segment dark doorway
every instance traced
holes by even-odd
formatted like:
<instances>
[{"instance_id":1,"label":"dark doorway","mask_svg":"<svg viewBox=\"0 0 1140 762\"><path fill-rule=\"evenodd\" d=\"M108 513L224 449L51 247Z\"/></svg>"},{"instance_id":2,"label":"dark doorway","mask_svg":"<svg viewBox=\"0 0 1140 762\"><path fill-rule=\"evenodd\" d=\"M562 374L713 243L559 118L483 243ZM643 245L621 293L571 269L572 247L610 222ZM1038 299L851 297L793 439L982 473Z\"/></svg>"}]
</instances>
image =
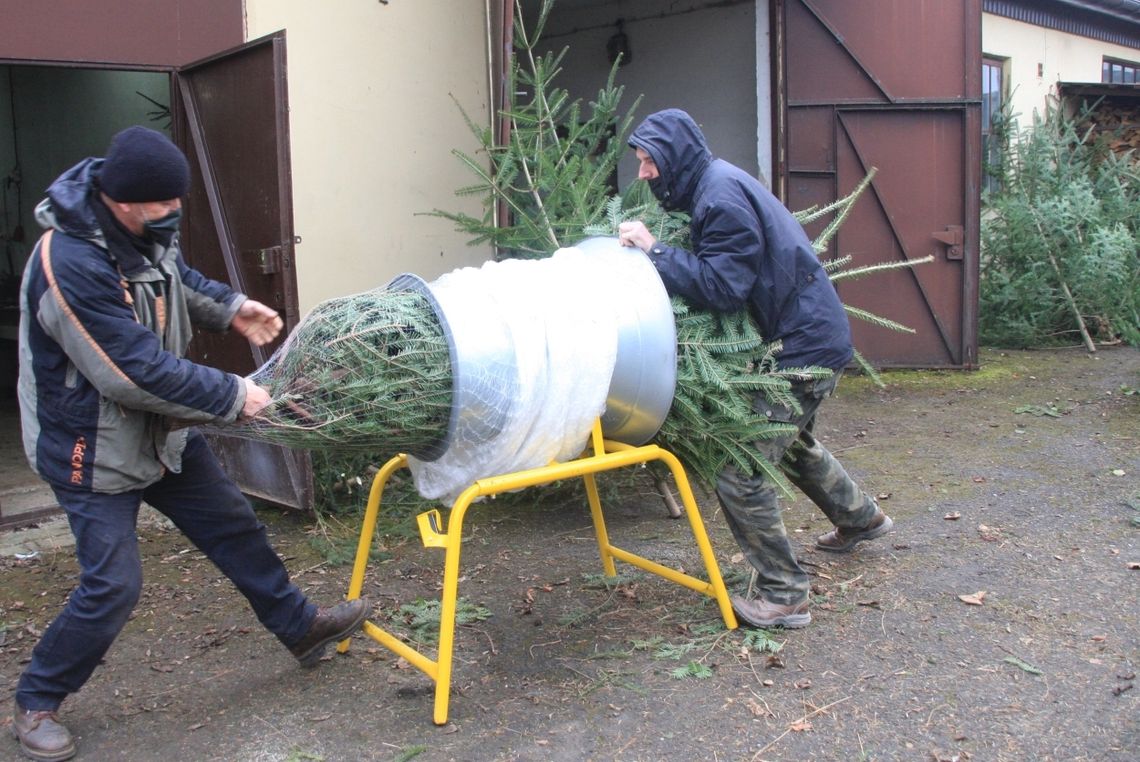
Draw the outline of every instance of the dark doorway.
<instances>
[{"instance_id":1,"label":"dark doorway","mask_svg":"<svg viewBox=\"0 0 1140 762\"><path fill-rule=\"evenodd\" d=\"M42 232L33 215L47 188L58 175L85 157L102 155L113 134L128 126L139 123L166 132L170 127L170 74L160 71L6 63L0 65L0 279L0 427L5 430L0 457L0 526L20 525L35 520L54 508L52 493L27 464L19 437L20 424L15 392L18 371L17 332L19 317L18 292L23 268Z\"/></svg>"},{"instance_id":2,"label":"dark doorway","mask_svg":"<svg viewBox=\"0 0 1140 762\"><path fill-rule=\"evenodd\" d=\"M18 286L23 267L40 234L33 212L47 186L62 172L86 156L101 156L114 133L135 123L169 132L191 160L193 180L183 228L183 254L190 265L279 310L290 330L298 321L293 249L292 212L284 70L284 34L280 33L181 68L141 70L14 64L0 66L0 85L11 82L10 95L0 96L0 125L5 125L5 115L14 114L7 127L0 126L0 167L5 215L0 219L4 258L0 263L0 280L5 286L0 307L0 406L18 431L16 338ZM214 433L209 435L226 469L247 493L284 505L309 509L313 501L309 455ZM254 348L238 337L198 334L191 346L192 359L244 376L261 364L274 347ZM19 490L40 484L18 452L9 461ZM0 481L0 519L7 509Z\"/></svg>"}]
</instances>

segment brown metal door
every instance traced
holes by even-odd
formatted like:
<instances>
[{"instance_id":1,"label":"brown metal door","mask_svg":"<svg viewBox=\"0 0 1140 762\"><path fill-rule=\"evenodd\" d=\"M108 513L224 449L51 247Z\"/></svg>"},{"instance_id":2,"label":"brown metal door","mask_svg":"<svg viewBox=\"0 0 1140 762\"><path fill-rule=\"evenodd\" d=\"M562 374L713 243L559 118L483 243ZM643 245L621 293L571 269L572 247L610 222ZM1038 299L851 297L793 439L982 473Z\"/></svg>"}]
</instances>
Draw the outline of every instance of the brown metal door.
<instances>
[{"instance_id":1,"label":"brown metal door","mask_svg":"<svg viewBox=\"0 0 1140 762\"><path fill-rule=\"evenodd\" d=\"M779 46L785 108L779 134L787 205L794 210L829 202L850 192L873 166L879 171L832 245L827 257L852 255L854 265L911 260L934 254L935 262L839 285L844 302L883 315L918 330L913 336L852 320L856 347L876 365L903 367L975 367L977 355L976 315L979 235L981 16L980 0L782 0Z\"/></svg>"},{"instance_id":2,"label":"brown metal door","mask_svg":"<svg viewBox=\"0 0 1140 762\"><path fill-rule=\"evenodd\" d=\"M259 367L299 319L295 272L285 66L285 35L281 32L176 70L174 78L175 135L192 162L192 180L183 232L185 256L189 265L280 311L287 329L273 346L256 348L239 335L196 331L191 350L194 361L244 375ZM211 432L210 441L227 471L246 492L286 506L312 508L312 470L308 453Z\"/></svg>"}]
</instances>

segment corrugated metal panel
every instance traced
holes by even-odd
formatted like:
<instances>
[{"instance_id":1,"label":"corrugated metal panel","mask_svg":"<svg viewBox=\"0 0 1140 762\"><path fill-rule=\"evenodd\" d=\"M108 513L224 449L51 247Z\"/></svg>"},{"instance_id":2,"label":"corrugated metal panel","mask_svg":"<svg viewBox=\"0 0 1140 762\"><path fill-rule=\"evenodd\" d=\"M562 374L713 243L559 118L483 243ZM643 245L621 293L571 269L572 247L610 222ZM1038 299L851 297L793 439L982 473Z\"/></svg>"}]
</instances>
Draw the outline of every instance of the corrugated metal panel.
<instances>
[{"instance_id":1,"label":"corrugated metal panel","mask_svg":"<svg viewBox=\"0 0 1140 762\"><path fill-rule=\"evenodd\" d=\"M1116 0L1112 2L1096 2L1076 0L983 0L983 12L1005 17L1033 25L1128 47L1140 48L1140 4Z\"/></svg>"}]
</instances>

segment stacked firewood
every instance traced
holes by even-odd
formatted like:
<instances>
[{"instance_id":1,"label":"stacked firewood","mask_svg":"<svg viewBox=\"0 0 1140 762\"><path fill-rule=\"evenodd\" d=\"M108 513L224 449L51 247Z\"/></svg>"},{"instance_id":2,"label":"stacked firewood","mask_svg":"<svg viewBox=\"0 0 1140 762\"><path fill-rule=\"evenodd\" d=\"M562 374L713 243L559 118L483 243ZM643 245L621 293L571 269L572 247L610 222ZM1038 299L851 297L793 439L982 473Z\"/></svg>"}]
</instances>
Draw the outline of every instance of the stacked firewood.
<instances>
[{"instance_id":1,"label":"stacked firewood","mask_svg":"<svg viewBox=\"0 0 1140 762\"><path fill-rule=\"evenodd\" d=\"M1140 164L1140 103L1135 100L1113 99L1104 99L1089 114L1088 118L1082 123L1081 128L1086 130L1089 125L1094 127L1091 137L1103 138L1109 148L1119 155L1129 151L1133 151L1132 160Z\"/></svg>"}]
</instances>

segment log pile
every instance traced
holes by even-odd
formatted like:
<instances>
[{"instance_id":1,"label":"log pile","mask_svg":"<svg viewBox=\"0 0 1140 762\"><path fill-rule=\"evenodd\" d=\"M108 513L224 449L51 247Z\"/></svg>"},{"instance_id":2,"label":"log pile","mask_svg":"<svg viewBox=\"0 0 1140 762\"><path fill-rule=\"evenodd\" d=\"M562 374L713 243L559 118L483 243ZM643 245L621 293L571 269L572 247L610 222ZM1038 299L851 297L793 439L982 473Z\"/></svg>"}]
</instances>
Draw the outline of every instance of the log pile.
<instances>
[{"instance_id":1,"label":"log pile","mask_svg":"<svg viewBox=\"0 0 1140 762\"><path fill-rule=\"evenodd\" d=\"M1132 161L1140 164L1140 98L1105 98L1089 113L1089 117L1081 125L1082 130L1090 126L1094 128L1089 139L1103 139L1108 148L1118 154L1122 154L1132 150Z\"/></svg>"}]
</instances>

